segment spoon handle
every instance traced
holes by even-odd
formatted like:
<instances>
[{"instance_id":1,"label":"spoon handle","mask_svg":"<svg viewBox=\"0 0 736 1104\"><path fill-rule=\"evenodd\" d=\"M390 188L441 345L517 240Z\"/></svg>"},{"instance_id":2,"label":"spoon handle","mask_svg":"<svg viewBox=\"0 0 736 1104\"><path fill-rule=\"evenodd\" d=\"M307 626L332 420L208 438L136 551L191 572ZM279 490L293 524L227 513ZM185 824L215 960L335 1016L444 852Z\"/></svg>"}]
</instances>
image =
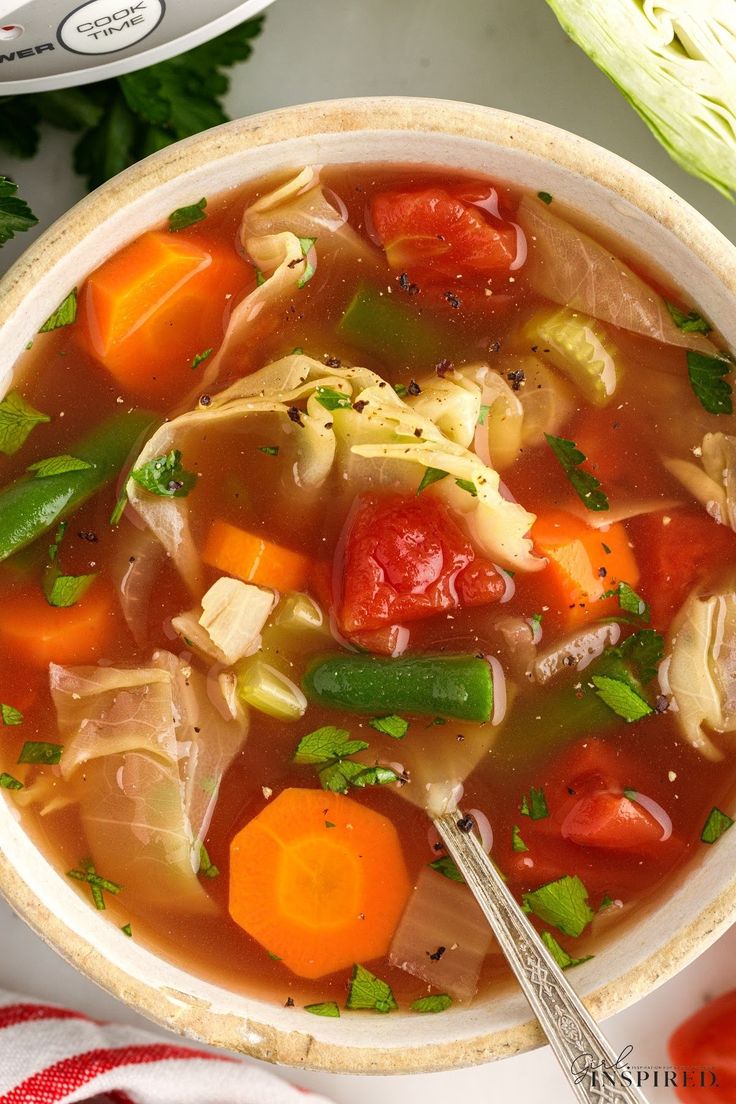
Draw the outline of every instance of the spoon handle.
<instances>
[{"instance_id":1,"label":"spoon handle","mask_svg":"<svg viewBox=\"0 0 736 1104\"><path fill-rule=\"evenodd\" d=\"M486 917L577 1099L584 1104L647 1104L637 1087L620 1076L627 1073L627 1066L617 1057L510 892L474 833L463 832L458 826L463 814L458 811L434 819L435 827Z\"/></svg>"}]
</instances>

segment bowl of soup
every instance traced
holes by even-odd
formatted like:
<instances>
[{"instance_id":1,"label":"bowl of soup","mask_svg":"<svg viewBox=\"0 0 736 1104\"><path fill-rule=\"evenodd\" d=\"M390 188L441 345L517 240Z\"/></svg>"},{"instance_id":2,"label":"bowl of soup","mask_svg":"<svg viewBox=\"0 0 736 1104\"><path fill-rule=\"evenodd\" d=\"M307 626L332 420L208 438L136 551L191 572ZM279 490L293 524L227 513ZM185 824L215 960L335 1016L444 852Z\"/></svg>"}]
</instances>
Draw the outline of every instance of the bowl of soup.
<instances>
[{"instance_id":1,"label":"bowl of soup","mask_svg":"<svg viewBox=\"0 0 736 1104\"><path fill-rule=\"evenodd\" d=\"M87 197L34 244L2 282L0 444L1 890L22 916L67 959L140 1012L182 1033L268 1060L336 1071L395 1072L444 1069L513 1054L541 1039L470 893L430 823L450 810L479 838L595 1015L605 1016L652 990L717 937L734 917L736 517L730 349L736 347L734 247L677 196L617 156L547 125L482 107L386 98L309 105L232 123L158 153Z\"/></svg>"}]
</instances>

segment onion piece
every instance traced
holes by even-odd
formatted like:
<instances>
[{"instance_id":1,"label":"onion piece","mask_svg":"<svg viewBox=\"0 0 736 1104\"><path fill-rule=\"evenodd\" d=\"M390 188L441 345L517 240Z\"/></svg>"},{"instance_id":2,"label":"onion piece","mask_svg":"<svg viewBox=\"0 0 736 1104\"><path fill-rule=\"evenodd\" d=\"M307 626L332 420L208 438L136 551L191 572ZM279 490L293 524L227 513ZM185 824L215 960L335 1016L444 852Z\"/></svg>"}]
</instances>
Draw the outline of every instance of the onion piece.
<instances>
[{"instance_id":1,"label":"onion piece","mask_svg":"<svg viewBox=\"0 0 736 1104\"><path fill-rule=\"evenodd\" d=\"M493 692L493 711L491 719L491 725L500 725L505 718L507 707L506 677L502 665L496 657L491 655L486 655L486 659L491 668Z\"/></svg>"},{"instance_id":2,"label":"onion piece","mask_svg":"<svg viewBox=\"0 0 736 1104\"><path fill-rule=\"evenodd\" d=\"M663 833L659 842L664 842L672 836L673 826L671 818L662 806L652 798L637 791L631 799L643 807L661 827Z\"/></svg>"},{"instance_id":3,"label":"onion piece","mask_svg":"<svg viewBox=\"0 0 736 1104\"><path fill-rule=\"evenodd\" d=\"M485 813L478 809L468 809L466 814L474 820L482 847L489 855L493 847L494 833L489 819Z\"/></svg>"},{"instance_id":4,"label":"onion piece","mask_svg":"<svg viewBox=\"0 0 736 1104\"><path fill-rule=\"evenodd\" d=\"M470 1000L476 992L483 961L494 943L487 921L467 886L455 882L426 867L419 876L417 884L396 930L389 953L390 963L458 1000Z\"/></svg>"},{"instance_id":5,"label":"onion piece","mask_svg":"<svg viewBox=\"0 0 736 1104\"><path fill-rule=\"evenodd\" d=\"M610 622L590 626L580 629L538 653L532 669L535 681L543 685L555 678L563 671L573 667L579 671L583 670L608 647L615 646L620 638L621 630L619 624Z\"/></svg>"},{"instance_id":6,"label":"onion piece","mask_svg":"<svg viewBox=\"0 0 736 1104\"><path fill-rule=\"evenodd\" d=\"M123 538L118 544L111 565L111 575L120 600L121 609L126 622L137 645L143 649L149 642L148 625L151 593L155 580L164 560L164 548L155 535L148 529L126 524ZM125 516L134 514L129 508Z\"/></svg>"}]
</instances>

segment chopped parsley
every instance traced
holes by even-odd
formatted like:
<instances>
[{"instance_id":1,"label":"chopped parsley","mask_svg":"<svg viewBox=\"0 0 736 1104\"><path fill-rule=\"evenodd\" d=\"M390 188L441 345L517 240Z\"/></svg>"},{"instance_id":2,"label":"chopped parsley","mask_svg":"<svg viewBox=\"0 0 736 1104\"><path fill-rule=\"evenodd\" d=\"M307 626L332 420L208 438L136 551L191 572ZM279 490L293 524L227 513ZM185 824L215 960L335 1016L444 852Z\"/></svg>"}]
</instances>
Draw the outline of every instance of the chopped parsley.
<instances>
[{"instance_id":1,"label":"chopped parsley","mask_svg":"<svg viewBox=\"0 0 736 1104\"><path fill-rule=\"evenodd\" d=\"M59 563L59 552L66 530L66 523L62 522L59 526L54 542L48 549L49 561L44 573L42 581L42 589L49 605L61 608L67 608L76 604L88 590L97 577L96 573L77 575L67 575L62 572Z\"/></svg>"},{"instance_id":2,"label":"chopped parsley","mask_svg":"<svg viewBox=\"0 0 736 1104\"><path fill-rule=\"evenodd\" d=\"M309 257L317 239L310 237L299 237L299 242L303 257L305 258L305 269L297 284L298 289L304 288L311 280L315 274L316 270L316 266L310 261Z\"/></svg>"},{"instance_id":3,"label":"chopped parsley","mask_svg":"<svg viewBox=\"0 0 736 1104\"><path fill-rule=\"evenodd\" d=\"M549 193L545 191L541 191L536 194L540 200L547 205L551 204L553 200L553 196Z\"/></svg>"},{"instance_id":4,"label":"chopped parsley","mask_svg":"<svg viewBox=\"0 0 736 1104\"><path fill-rule=\"evenodd\" d=\"M453 859L448 856L444 856L435 860L428 864L430 868L436 871L451 880L465 884L465 879Z\"/></svg>"},{"instance_id":5,"label":"chopped parsley","mask_svg":"<svg viewBox=\"0 0 736 1104\"><path fill-rule=\"evenodd\" d=\"M106 906L104 898L104 892L116 895L122 891L122 886L97 874L93 865L89 862L83 862L81 870L74 869L67 872L67 876L72 879L85 882L89 885L95 906L99 910L104 910Z\"/></svg>"},{"instance_id":6,"label":"chopped parsley","mask_svg":"<svg viewBox=\"0 0 736 1104\"><path fill-rule=\"evenodd\" d=\"M197 476L182 467L180 450L174 449L167 454L156 457L131 472L131 478L146 490L155 495L163 497L186 497L197 481Z\"/></svg>"},{"instance_id":7,"label":"chopped parsley","mask_svg":"<svg viewBox=\"0 0 736 1104\"><path fill-rule=\"evenodd\" d=\"M606 910L611 907L614 903L613 899L609 894L605 894L597 910L600 913Z\"/></svg>"},{"instance_id":8,"label":"chopped parsley","mask_svg":"<svg viewBox=\"0 0 736 1104\"><path fill-rule=\"evenodd\" d=\"M701 841L708 844L714 843L734 824L734 820L715 806L709 814L701 834Z\"/></svg>"},{"instance_id":9,"label":"chopped parsley","mask_svg":"<svg viewBox=\"0 0 736 1104\"><path fill-rule=\"evenodd\" d=\"M0 775L0 787L9 790L19 790L24 788L24 784L7 772L2 772Z\"/></svg>"},{"instance_id":10,"label":"chopped parsley","mask_svg":"<svg viewBox=\"0 0 736 1104\"><path fill-rule=\"evenodd\" d=\"M129 475L123 481L117 498L109 519L110 526L117 526L120 522L128 502L127 486Z\"/></svg>"},{"instance_id":11,"label":"chopped parsley","mask_svg":"<svg viewBox=\"0 0 736 1104\"><path fill-rule=\"evenodd\" d=\"M368 748L366 741L351 739L348 731L331 726L324 726L302 738L294 754L294 762L315 766L323 789L345 794L351 787L362 788L371 785L383 785L399 781L399 775L391 768L378 765L372 766L357 762L348 757Z\"/></svg>"},{"instance_id":12,"label":"chopped parsley","mask_svg":"<svg viewBox=\"0 0 736 1104\"><path fill-rule=\"evenodd\" d=\"M477 420L477 424L481 425L485 425L490 409L490 405L484 404L480 406L479 414Z\"/></svg>"},{"instance_id":13,"label":"chopped parsley","mask_svg":"<svg viewBox=\"0 0 736 1104\"><path fill-rule=\"evenodd\" d=\"M37 410L32 406L17 392L11 390L0 403L0 452L10 456L20 449L32 431L38 424L51 422L50 416Z\"/></svg>"},{"instance_id":14,"label":"chopped parsley","mask_svg":"<svg viewBox=\"0 0 736 1104\"><path fill-rule=\"evenodd\" d=\"M630 724L656 712L645 696L644 686L656 676L658 666L663 654L663 640L661 634L651 629L645 629L633 634L617 647L606 649L599 663L599 672L590 679L597 695L616 713Z\"/></svg>"},{"instance_id":15,"label":"chopped parsley","mask_svg":"<svg viewBox=\"0 0 736 1104\"><path fill-rule=\"evenodd\" d=\"M580 468L587 459L586 455L570 440L545 433L545 439L559 462L572 486L587 509L594 511L604 511L609 509L609 503L606 494L599 489L602 483L591 473Z\"/></svg>"},{"instance_id":16,"label":"chopped parsley","mask_svg":"<svg viewBox=\"0 0 736 1104\"><path fill-rule=\"evenodd\" d=\"M594 915L588 904L588 891L578 876L564 876L559 879L542 886L536 890L523 894L523 902L527 910L542 920L570 936L579 936L591 921Z\"/></svg>"},{"instance_id":17,"label":"chopped parsley","mask_svg":"<svg viewBox=\"0 0 736 1104\"><path fill-rule=\"evenodd\" d=\"M133 933L132 930L132 926L130 922L129 922L124 925L121 928L122 933L128 937L132 937Z\"/></svg>"},{"instance_id":18,"label":"chopped parsley","mask_svg":"<svg viewBox=\"0 0 736 1104\"><path fill-rule=\"evenodd\" d=\"M383 1013L388 1013L398 1007L391 989L387 983L377 977L360 964L355 964L350 981L346 1005L347 1009L368 1009Z\"/></svg>"},{"instance_id":19,"label":"chopped parsley","mask_svg":"<svg viewBox=\"0 0 736 1104\"><path fill-rule=\"evenodd\" d=\"M640 681L645 684L650 681L656 676L659 663L663 657L664 647L663 639L660 633L651 629L643 629L629 636L615 651L633 667Z\"/></svg>"},{"instance_id":20,"label":"chopped parsley","mask_svg":"<svg viewBox=\"0 0 736 1104\"><path fill-rule=\"evenodd\" d=\"M457 486L468 493L473 497L477 497L477 488L474 482L464 479L456 479L455 481Z\"/></svg>"},{"instance_id":21,"label":"chopped parsley","mask_svg":"<svg viewBox=\"0 0 736 1104\"><path fill-rule=\"evenodd\" d=\"M267 445L262 446L258 446L258 450L268 456L275 457L279 455L279 446Z\"/></svg>"},{"instance_id":22,"label":"chopped parsley","mask_svg":"<svg viewBox=\"0 0 736 1104\"><path fill-rule=\"evenodd\" d=\"M195 369L212 355L213 351L211 347L195 355L191 363L191 368Z\"/></svg>"},{"instance_id":23,"label":"chopped parsley","mask_svg":"<svg viewBox=\"0 0 736 1104\"><path fill-rule=\"evenodd\" d=\"M340 1010L336 1002L330 1001L317 1003L311 1004L304 1006L304 1010L312 1014L325 1017L340 1018Z\"/></svg>"},{"instance_id":24,"label":"chopped parsley","mask_svg":"<svg viewBox=\"0 0 736 1104\"><path fill-rule=\"evenodd\" d=\"M28 741L23 744L17 763L24 764L55 765L60 762L63 750L63 745L38 741Z\"/></svg>"},{"instance_id":25,"label":"chopped parsley","mask_svg":"<svg viewBox=\"0 0 736 1104\"><path fill-rule=\"evenodd\" d=\"M715 415L733 413L732 390L730 383L724 377L732 371L733 365L723 358L688 350L686 355L688 376L692 389L702 406L707 412Z\"/></svg>"},{"instance_id":26,"label":"chopped parsley","mask_svg":"<svg viewBox=\"0 0 736 1104\"><path fill-rule=\"evenodd\" d=\"M176 209L169 215L168 222L168 227L170 232L178 232L191 226L207 218L205 210L207 203L207 199L203 197L198 201L191 205L181 207Z\"/></svg>"},{"instance_id":27,"label":"chopped parsley","mask_svg":"<svg viewBox=\"0 0 736 1104\"><path fill-rule=\"evenodd\" d=\"M676 326L684 333L692 332L706 334L710 333L712 329L711 325L697 312L693 310L685 313L670 302L665 300L665 304L670 315Z\"/></svg>"},{"instance_id":28,"label":"chopped parsley","mask_svg":"<svg viewBox=\"0 0 736 1104\"><path fill-rule=\"evenodd\" d=\"M426 488L439 481L447 477L449 473L441 469L432 467L427 467L419 484L416 491L417 496L421 494Z\"/></svg>"},{"instance_id":29,"label":"chopped parsley","mask_svg":"<svg viewBox=\"0 0 736 1104\"><path fill-rule=\"evenodd\" d=\"M66 297L59 306L49 317L39 329L39 333L46 333L71 324L75 322L77 314L77 288L75 287Z\"/></svg>"},{"instance_id":30,"label":"chopped parsley","mask_svg":"<svg viewBox=\"0 0 736 1104\"><path fill-rule=\"evenodd\" d=\"M10 726L20 725L23 721L23 714L13 706L4 703L0 705L0 717L3 725Z\"/></svg>"},{"instance_id":31,"label":"chopped parsley","mask_svg":"<svg viewBox=\"0 0 736 1104\"><path fill-rule=\"evenodd\" d=\"M391 715L386 717L376 718L369 722L370 726L376 730L386 734L398 740L403 739L407 732L410 724L404 719L395 715Z\"/></svg>"},{"instance_id":32,"label":"chopped parsley","mask_svg":"<svg viewBox=\"0 0 736 1104\"><path fill-rule=\"evenodd\" d=\"M218 867L212 862L204 844L200 844L200 864L198 873L205 877L212 879L219 876L220 872Z\"/></svg>"},{"instance_id":33,"label":"chopped parsley","mask_svg":"<svg viewBox=\"0 0 736 1104\"><path fill-rule=\"evenodd\" d=\"M91 469L92 465L86 461L67 454L64 454L36 462L28 466L27 471L35 474L35 478L45 478L70 472Z\"/></svg>"},{"instance_id":34,"label":"chopped parsley","mask_svg":"<svg viewBox=\"0 0 736 1104\"><path fill-rule=\"evenodd\" d=\"M418 999L413 1002L410 1007L412 1012L423 1013L438 1013L447 1010L452 1004L452 998L446 994L433 994Z\"/></svg>"},{"instance_id":35,"label":"chopped parsley","mask_svg":"<svg viewBox=\"0 0 736 1104\"><path fill-rule=\"evenodd\" d=\"M549 812L543 788L530 787L529 798L525 794L522 798L520 809L521 814L529 817L533 820L543 819L549 816Z\"/></svg>"},{"instance_id":36,"label":"chopped parsley","mask_svg":"<svg viewBox=\"0 0 736 1104\"><path fill-rule=\"evenodd\" d=\"M17 185L5 176L0 175L0 247L10 240L18 233L27 231L39 222L26 202L17 195Z\"/></svg>"},{"instance_id":37,"label":"chopped parsley","mask_svg":"<svg viewBox=\"0 0 736 1104\"><path fill-rule=\"evenodd\" d=\"M522 839L519 827L515 824L512 829L512 848L513 852L521 853L522 852L527 852L529 849Z\"/></svg>"},{"instance_id":38,"label":"chopped parsley","mask_svg":"<svg viewBox=\"0 0 736 1104\"><path fill-rule=\"evenodd\" d=\"M634 689L626 682L617 678L600 675L595 675L590 679L596 689L597 694L605 704L629 724L640 720L654 712L653 707Z\"/></svg>"},{"instance_id":39,"label":"chopped parsley","mask_svg":"<svg viewBox=\"0 0 736 1104\"><path fill-rule=\"evenodd\" d=\"M262 287L266 282L266 277L262 270L256 267L255 273L256 287Z\"/></svg>"},{"instance_id":40,"label":"chopped parsley","mask_svg":"<svg viewBox=\"0 0 736 1104\"><path fill-rule=\"evenodd\" d=\"M630 613L646 621L650 619L650 607L633 589L628 583L621 581L616 588L607 591L601 596L601 600L617 596L620 609L625 612Z\"/></svg>"},{"instance_id":41,"label":"chopped parsley","mask_svg":"<svg viewBox=\"0 0 736 1104\"><path fill-rule=\"evenodd\" d=\"M333 411L336 409L346 409L352 407L352 402L350 397L342 392L332 388L323 386L318 386L315 393L317 401L328 411Z\"/></svg>"},{"instance_id":42,"label":"chopped parsley","mask_svg":"<svg viewBox=\"0 0 736 1104\"><path fill-rule=\"evenodd\" d=\"M403 398L408 393L408 389L406 385L400 383L393 385L394 392L400 397Z\"/></svg>"},{"instance_id":43,"label":"chopped parsley","mask_svg":"<svg viewBox=\"0 0 736 1104\"><path fill-rule=\"evenodd\" d=\"M568 969L581 964L595 957L590 954L579 958L572 957L558 942L551 933L545 931L541 933L541 939L557 964L563 970Z\"/></svg>"}]
</instances>

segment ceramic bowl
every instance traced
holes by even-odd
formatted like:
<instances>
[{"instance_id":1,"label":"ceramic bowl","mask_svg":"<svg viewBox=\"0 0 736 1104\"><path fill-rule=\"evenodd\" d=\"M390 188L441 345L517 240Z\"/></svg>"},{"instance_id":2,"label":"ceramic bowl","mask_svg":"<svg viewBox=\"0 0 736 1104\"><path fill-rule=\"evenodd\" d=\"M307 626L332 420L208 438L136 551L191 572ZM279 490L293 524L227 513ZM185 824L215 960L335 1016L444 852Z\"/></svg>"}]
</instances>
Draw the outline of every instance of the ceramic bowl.
<instances>
[{"instance_id":1,"label":"ceramic bowl","mask_svg":"<svg viewBox=\"0 0 736 1104\"><path fill-rule=\"evenodd\" d=\"M327 102L280 110L227 124L161 151L107 183L63 216L24 254L0 284L0 384L5 392L16 359L67 290L116 250L179 207L202 195L212 196L264 174L312 163L424 163L478 171L535 191L542 189L652 257L736 348L736 249L696 211L645 172L597 146L544 123L482 107L442 101L387 98ZM391 1073L442 1070L508 1056L537 1045L542 1039L522 997L513 988L435 1017L402 1013L320 1018L205 981L123 936L58 874L22 830L10 799L0 801L0 888L19 914L72 964L136 1010L179 1033L274 1062L338 1072ZM657 906L610 941L593 960L576 970L574 982L596 1017L605 1017L641 998L704 950L736 917L736 831L702 852L699 862Z\"/></svg>"}]
</instances>

